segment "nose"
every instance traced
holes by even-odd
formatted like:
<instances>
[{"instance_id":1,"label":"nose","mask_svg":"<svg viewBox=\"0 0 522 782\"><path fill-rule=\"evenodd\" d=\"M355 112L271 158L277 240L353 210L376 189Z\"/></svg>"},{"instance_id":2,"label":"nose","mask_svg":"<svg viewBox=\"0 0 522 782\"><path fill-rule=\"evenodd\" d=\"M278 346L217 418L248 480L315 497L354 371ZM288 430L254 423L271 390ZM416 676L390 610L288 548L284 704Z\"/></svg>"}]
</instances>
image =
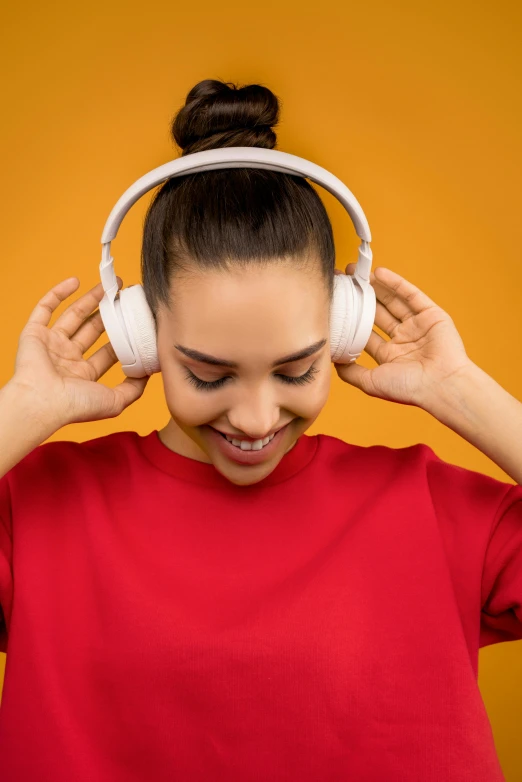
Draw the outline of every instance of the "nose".
<instances>
[{"instance_id":1,"label":"nose","mask_svg":"<svg viewBox=\"0 0 522 782\"><path fill-rule=\"evenodd\" d=\"M273 430L278 429L277 420L271 424L264 427L259 425L250 427L246 425L241 426L233 423L233 422L229 415L229 419L234 431L238 438L242 438L242 437L253 440L258 440L263 439L269 435Z\"/></svg>"},{"instance_id":2,"label":"nose","mask_svg":"<svg viewBox=\"0 0 522 782\"><path fill-rule=\"evenodd\" d=\"M279 406L272 404L266 399L257 399L250 394L244 403L239 403L232 409L228 411L228 419L233 430L240 436L248 437L253 440L262 439L279 426L280 414Z\"/></svg>"}]
</instances>

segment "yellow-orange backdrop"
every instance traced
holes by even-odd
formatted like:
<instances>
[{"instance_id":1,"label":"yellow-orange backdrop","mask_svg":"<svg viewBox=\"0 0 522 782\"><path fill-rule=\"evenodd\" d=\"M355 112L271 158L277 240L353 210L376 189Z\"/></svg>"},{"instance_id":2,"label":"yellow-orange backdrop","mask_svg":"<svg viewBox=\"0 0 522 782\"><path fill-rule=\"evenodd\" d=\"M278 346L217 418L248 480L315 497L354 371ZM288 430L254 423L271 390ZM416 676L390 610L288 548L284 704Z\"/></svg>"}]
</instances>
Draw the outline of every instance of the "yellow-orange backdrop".
<instances>
[{"instance_id":1,"label":"yellow-orange backdrop","mask_svg":"<svg viewBox=\"0 0 522 782\"><path fill-rule=\"evenodd\" d=\"M36 302L53 284L73 274L81 278L80 294L98 282L101 231L113 203L136 178L178 154L169 138L169 120L193 84L204 78L220 78L238 83L261 82L275 91L282 100L282 119L278 131L278 148L309 158L335 172L355 194L366 212L373 234L374 265L389 266L420 287L453 316L471 358L515 396L522 400L520 293L522 289L520 195L522 114L520 97L522 8L516 0L405 2L329 0L304 6L302 0L267 0L261 4L201 1L195 6L157 0L147 3L92 0L80 6L57 0L52 4L31 2L4 8L0 51L4 80L1 157L2 187L3 352L1 386L12 376L19 334ZM358 444L382 443L396 448L425 441L444 459L507 481L511 479L479 451L421 410L369 398L340 381L334 373L331 398L309 433L325 432ZM499 757L507 780L522 780L522 757L518 740L522 723L522 642L512 642L481 650L479 683L493 729ZM143 434L163 426L168 418L159 375L153 376L142 399L114 420L65 427L53 438L81 441L121 429L134 429ZM117 270L126 285L139 282L140 232L149 194L133 207L113 244ZM357 237L341 206L321 190L334 226L339 268L356 259ZM124 377L117 365L102 379L111 386ZM0 654L0 687L6 657ZM374 365L365 353L360 363Z\"/></svg>"}]
</instances>

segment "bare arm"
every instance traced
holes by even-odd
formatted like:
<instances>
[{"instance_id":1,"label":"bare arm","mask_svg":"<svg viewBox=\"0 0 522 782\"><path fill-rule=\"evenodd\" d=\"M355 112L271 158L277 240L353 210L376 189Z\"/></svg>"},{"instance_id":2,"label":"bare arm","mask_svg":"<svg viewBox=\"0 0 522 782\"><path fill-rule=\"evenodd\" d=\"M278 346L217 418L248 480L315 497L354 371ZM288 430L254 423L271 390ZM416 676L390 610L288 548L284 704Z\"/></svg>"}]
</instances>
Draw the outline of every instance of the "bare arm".
<instances>
[{"instance_id":1,"label":"bare arm","mask_svg":"<svg viewBox=\"0 0 522 782\"><path fill-rule=\"evenodd\" d=\"M50 417L39 412L29 392L24 391L23 387L16 385L12 380L0 389L0 442L4 445L0 450L0 477L4 476L7 472L35 448L46 440L60 428L59 424L51 422Z\"/></svg>"}]
</instances>

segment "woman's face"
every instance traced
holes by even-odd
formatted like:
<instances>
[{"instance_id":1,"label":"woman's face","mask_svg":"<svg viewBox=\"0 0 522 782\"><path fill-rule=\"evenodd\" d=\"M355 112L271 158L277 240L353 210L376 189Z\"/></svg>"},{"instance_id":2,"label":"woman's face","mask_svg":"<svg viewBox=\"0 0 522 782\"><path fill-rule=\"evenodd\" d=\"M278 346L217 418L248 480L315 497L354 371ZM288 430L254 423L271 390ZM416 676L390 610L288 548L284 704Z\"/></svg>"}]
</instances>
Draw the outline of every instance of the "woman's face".
<instances>
[{"instance_id":1,"label":"woman's face","mask_svg":"<svg viewBox=\"0 0 522 782\"><path fill-rule=\"evenodd\" d=\"M291 449L300 435L314 422L327 400L331 381L328 293L317 263L303 268L280 262L263 266L253 266L247 270L232 267L229 271L195 271L188 276L178 277L172 283L172 308L160 307L157 316L158 352L167 405L172 417L160 434L161 441L175 452L193 459L213 464L220 473L236 485L255 484L272 472L285 453ZM271 443L255 450L247 450L227 442L220 432L251 443L279 431ZM312 347L310 354L292 361L287 359ZM211 357L228 364L209 363Z\"/></svg>"}]
</instances>

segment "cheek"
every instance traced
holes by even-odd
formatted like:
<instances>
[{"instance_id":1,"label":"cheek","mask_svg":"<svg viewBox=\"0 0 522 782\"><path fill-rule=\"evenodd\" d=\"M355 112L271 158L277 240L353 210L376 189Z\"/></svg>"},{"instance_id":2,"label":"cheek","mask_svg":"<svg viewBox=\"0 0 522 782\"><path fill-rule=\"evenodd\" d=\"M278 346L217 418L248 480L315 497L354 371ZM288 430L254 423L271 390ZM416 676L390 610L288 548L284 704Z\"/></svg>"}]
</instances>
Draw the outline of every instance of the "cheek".
<instances>
[{"instance_id":1,"label":"cheek","mask_svg":"<svg viewBox=\"0 0 522 782\"><path fill-rule=\"evenodd\" d=\"M170 413L174 419L188 427L195 427L212 420L218 416L221 411L215 394L202 392L193 387L183 375L176 371L162 372L162 378L166 403Z\"/></svg>"},{"instance_id":2,"label":"cheek","mask_svg":"<svg viewBox=\"0 0 522 782\"><path fill-rule=\"evenodd\" d=\"M329 396L331 385L331 371L328 366L322 368L320 374L317 375L315 381L308 387L302 387L300 396L300 405L303 409L308 411L308 414L300 413L303 417L315 417L325 405Z\"/></svg>"},{"instance_id":3,"label":"cheek","mask_svg":"<svg viewBox=\"0 0 522 782\"><path fill-rule=\"evenodd\" d=\"M305 419L315 419L327 402L330 391L332 376L330 365L318 367L319 371L311 382L303 385L285 385L274 379L277 391L273 398L279 403L281 411L290 413L294 416Z\"/></svg>"}]
</instances>

